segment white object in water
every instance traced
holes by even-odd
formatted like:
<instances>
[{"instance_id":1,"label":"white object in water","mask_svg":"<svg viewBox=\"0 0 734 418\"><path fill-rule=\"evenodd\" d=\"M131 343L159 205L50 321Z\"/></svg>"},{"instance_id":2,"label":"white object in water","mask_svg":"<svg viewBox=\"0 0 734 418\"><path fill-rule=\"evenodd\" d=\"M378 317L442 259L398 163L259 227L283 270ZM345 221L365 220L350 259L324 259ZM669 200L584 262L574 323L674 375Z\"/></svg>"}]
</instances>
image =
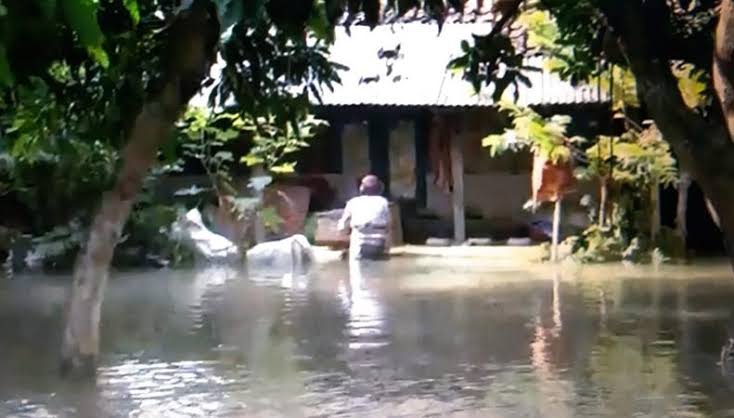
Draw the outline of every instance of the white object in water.
<instances>
[{"instance_id":1,"label":"white object in water","mask_svg":"<svg viewBox=\"0 0 734 418\"><path fill-rule=\"evenodd\" d=\"M204 225L201 214L198 209L193 209L186 213L183 219L179 220L174 228L192 248L196 252L208 260L221 260L239 258L241 255L237 246L228 239L211 231Z\"/></svg>"},{"instance_id":2,"label":"white object in water","mask_svg":"<svg viewBox=\"0 0 734 418\"><path fill-rule=\"evenodd\" d=\"M280 240L267 242L259 244L248 250L246 255L248 268L250 275L264 277L283 277L288 274L292 278L297 275L307 273L311 265L315 260L313 250L308 240L305 236L299 234Z\"/></svg>"}]
</instances>

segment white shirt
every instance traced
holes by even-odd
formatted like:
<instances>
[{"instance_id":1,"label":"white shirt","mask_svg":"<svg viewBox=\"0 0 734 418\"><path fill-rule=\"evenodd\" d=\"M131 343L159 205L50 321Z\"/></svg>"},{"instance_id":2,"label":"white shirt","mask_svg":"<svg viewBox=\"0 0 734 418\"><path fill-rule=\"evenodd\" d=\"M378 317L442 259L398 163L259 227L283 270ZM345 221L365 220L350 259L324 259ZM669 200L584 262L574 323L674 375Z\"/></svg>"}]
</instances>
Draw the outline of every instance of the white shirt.
<instances>
[{"instance_id":1,"label":"white shirt","mask_svg":"<svg viewBox=\"0 0 734 418\"><path fill-rule=\"evenodd\" d=\"M351 227L350 245L357 245L368 244L377 245L382 244L387 245L387 238L390 226L390 217L389 204L388 200L381 196L362 195L354 198L348 201L338 225L339 230L345 230Z\"/></svg>"}]
</instances>

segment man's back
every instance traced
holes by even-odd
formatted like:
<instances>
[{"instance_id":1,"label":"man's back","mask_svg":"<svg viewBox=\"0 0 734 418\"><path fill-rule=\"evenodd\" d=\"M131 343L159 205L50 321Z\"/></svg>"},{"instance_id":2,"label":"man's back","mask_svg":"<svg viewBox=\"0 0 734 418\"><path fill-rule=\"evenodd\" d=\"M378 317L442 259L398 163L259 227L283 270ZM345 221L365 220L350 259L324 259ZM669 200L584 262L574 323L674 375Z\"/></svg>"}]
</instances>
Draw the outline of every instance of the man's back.
<instances>
[{"instance_id":1,"label":"man's back","mask_svg":"<svg viewBox=\"0 0 734 418\"><path fill-rule=\"evenodd\" d=\"M342 230L351 229L350 246L350 258L364 258L375 259L383 257L387 248L390 224L390 213L388 200L379 195L382 191L381 183L375 175L367 175L361 180L360 191L361 195L348 201L338 227Z\"/></svg>"},{"instance_id":2,"label":"man's back","mask_svg":"<svg viewBox=\"0 0 734 418\"><path fill-rule=\"evenodd\" d=\"M363 195L354 198L348 201L345 210L349 215L350 221L349 226L353 229L360 230L366 227L381 229L382 228L386 229L389 225L389 203L384 197L378 196Z\"/></svg>"}]
</instances>

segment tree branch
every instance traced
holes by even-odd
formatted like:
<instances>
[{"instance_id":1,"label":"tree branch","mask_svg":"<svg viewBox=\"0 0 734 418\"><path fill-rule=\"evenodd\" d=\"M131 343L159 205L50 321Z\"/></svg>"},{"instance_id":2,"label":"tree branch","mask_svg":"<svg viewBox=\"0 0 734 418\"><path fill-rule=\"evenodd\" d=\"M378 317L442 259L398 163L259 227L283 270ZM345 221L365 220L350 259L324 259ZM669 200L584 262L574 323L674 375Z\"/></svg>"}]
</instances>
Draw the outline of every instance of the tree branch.
<instances>
[{"instance_id":1,"label":"tree branch","mask_svg":"<svg viewBox=\"0 0 734 418\"><path fill-rule=\"evenodd\" d=\"M492 13L499 13L502 17L493 26L487 37L491 38L501 32L511 21L517 15L524 0L495 0L495 2L492 6Z\"/></svg>"},{"instance_id":2,"label":"tree branch","mask_svg":"<svg viewBox=\"0 0 734 418\"><path fill-rule=\"evenodd\" d=\"M602 3L602 11L618 40L637 82L638 94L649 112L683 164L698 176L711 176L728 175L734 178L734 171L730 162L734 162L734 146L729 140L721 120L715 119L707 121L685 104L668 60L659 54L660 49L650 41L656 38L650 31L655 31L656 27L649 25L644 17L649 13L640 1L626 1L623 5L614 0L607 0Z\"/></svg>"}]
</instances>

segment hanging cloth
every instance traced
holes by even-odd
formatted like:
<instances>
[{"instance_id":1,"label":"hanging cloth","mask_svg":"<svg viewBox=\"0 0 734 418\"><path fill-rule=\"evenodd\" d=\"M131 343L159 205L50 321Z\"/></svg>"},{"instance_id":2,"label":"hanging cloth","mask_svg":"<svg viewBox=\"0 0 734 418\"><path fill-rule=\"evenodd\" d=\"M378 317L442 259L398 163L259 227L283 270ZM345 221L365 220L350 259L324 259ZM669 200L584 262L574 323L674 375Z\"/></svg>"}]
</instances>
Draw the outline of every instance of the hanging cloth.
<instances>
[{"instance_id":1,"label":"hanging cloth","mask_svg":"<svg viewBox=\"0 0 734 418\"><path fill-rule=\"evenodd\" d=\"M542 156L536 155L533 160L532 183L532 199L535 205L545 202L554 202L564 195L573 191L576 185L576 180L573 174L573 167L571 163L566 163L554 164Z\"/></svg>"},{"instance_id":2,"label":"hanging cloth","mask_svg":"<svg viewBox=\"0 0 734 418\"><path fill-rule=\"evenodd\" d=\"M434 115L432 120L429 138L429 157L431 169L434 175L434 179L433 183L438 189L447 194L451 193L452 187L452 180L450 148L451 134L451 126L448 120L444 117L440 115Z\"/></svg>"}]
</instances>

